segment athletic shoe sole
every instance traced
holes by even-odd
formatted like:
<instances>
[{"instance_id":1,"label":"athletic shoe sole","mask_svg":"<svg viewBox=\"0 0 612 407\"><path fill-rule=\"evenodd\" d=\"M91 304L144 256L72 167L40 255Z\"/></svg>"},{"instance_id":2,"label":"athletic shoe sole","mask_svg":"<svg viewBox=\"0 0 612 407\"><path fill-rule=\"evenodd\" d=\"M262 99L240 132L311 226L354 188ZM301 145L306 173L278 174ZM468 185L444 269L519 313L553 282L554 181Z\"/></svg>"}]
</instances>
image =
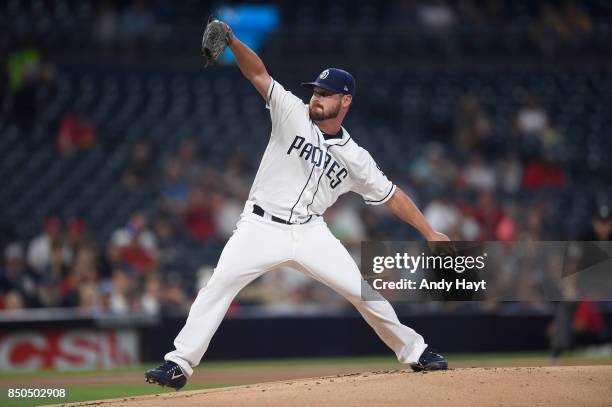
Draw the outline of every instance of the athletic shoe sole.
<instances>
[{"instance_id":1,"label":"athletic shoe sole","mask_svg":"<svg viewBox=\"0 0 612 407\"><path fill-rule=\"evenodd\" d=\"M156 377L152 375L148 374L145 374L145 382L149 384L156 384L162 387L167 387L174 388L177 392L181 387L176 387L168 385L162 382Z\"/></svg>"},{"instance_id":2,"label":"athletic shoe sole","mask_svg":"<svg viewBox=\"0 0 612 407\"><path fill-rule=\"evenodd\" d=\"M428 364L425 366L419 364L415 364L411 365L411 368L416 372L425 371L446 370L448 369L448 362L446 361L441 361L437 362L432 362Z\"/></svg>"}]
</instances>

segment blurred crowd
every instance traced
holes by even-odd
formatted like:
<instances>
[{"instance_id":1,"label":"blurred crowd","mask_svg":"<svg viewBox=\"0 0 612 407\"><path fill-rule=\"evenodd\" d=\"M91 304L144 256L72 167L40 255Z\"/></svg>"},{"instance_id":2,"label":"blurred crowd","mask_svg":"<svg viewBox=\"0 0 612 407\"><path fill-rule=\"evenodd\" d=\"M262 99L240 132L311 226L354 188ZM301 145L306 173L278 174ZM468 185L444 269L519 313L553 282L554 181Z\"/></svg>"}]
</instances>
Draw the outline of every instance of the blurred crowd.
<instances>
[{"instance_id":1,"label":"blurred crowd","mask_svg":"<svg viewBox=\"0 0 612 407\"><path fill-rule=\"evenodd\" d=\"M527 24L535 41L543 46L554 47L556 43L565 43L578 42L587 38L592 33L593 25L592 17L582 3L574 0L566 0L555 2L548 1L531 4L533 11L521 4L524 13L533 17L526 21L513 21L508 19L509 14L510 2L499 0L476 1L472 0L449 1L445 0L422 1L416 0L404 0L399 2L394 11L397 23L404 27L409 26L404 22L411 21L426 29L435 32L442 32L461 25L470 25L480 27L493 26L501 24Z\"/></svg>"},{"instance_id":2,"label":"blurred crowd","mask_svg":"<svg viewBox=\"0 0 612 407\"><path fill-rule=\"evenodd\" d=\"M448 146L433 142L425 145L422 154L412 165L409 184L426 197L427 202L424 206L425 216L434 228L447 234L455 240L541 240L566 238L555 225L551 196L564 190L566 185L566 175L563 168L564 150L563 136L554 126L544 106L539 103L535 95L529 94L520 103L511 121L513 128L511 139L500 144L492 139L492 123L476 97L467 94L459 103L455 124L455 132L452 145ZM526 193L542 199L524 199Z\"/></svg>"},{"instance_id":3,"label":"blurred crowd","mask_svg":"<svg viewBox=\"0 0 612 407\"><path fill-rule=\"evenodd\" d=\"M93 230L85 217L62 218L56 213L49 213L37 232L23 240L11 238L2 242L3 260L0 269L0 309L73 307L86 314L143 312L151 315L187 312L198 289L209 279L223 245L231 235L243 209L260 158L235 149L222 158L223 165L212 164L213 158L199 134L172 134L167 137L182 137L176 148L160 147L146 133L134 142L103 133L109 131L79 109L47 113L49 87L56 74L40 47L25 42L9 52L5 68L8 81L0 84L3 95L9 95L2 107L15 125L28 133L36 121L50 120L54 133L53 141L24 137L38 148L44 141L53 145L53 158L78 157L81 152L103 150L102 142L131 144L131 151L113 182L124 198L149 192L153 199L127 216L109 235ZM562 214L560 198L573 180L567 172L568 135L559 127L536 92L526 91L507 105L515 107L504 120L511 131L496 132L492 117L476 94L465 94L455 102L453 125L442 138L413 146L413 160L400 172L387 171L384 157L374 157L391 179L412 197L434 228L456 240L479 241L536 241L573 239L558 219ZM95 6L87 26L101 53L148 48L165 35L163 22L173 15L173 2L135 0L130 2L103 1L81 3ZM392 3L390 15L403 27L416 27L436 37L453 28L504 24L510 1L406 1ZM229 312L239 312L247 306L260 305L279 310L302 310L315 304L327 309L349 307L344 300L327 288L293 270L281 270L267 274L239 293ZM343 196L324 216L330 228L359 262L360 242L369 239L419 240L417 232L397 219L383 206L366 206L356 194ZM534 17L525 22L531 37L544 54L554 53L561 47L575 47L592 35L594 19L577 1L541 2ZM605 202L598 206L591 223L582 225L590 240L611 240L612 221ZM520 307L540 308L535 291ZM519 269L511 278L528 283L534 276L521 275ZM369 134L352 134L358 143ZM380 116L393 110L384 105ZM368 10L369 2L361 2L359 7ZM94 91L82 98L98 98ZM497 133L510 134L501 141ZM266 138L264 133L246 136Z\"/></svg>"},{"instance_id":4,"label":"blurred crowd","mask_svg":"<svg viewBox=\"0 0 612 407\"><path fill-rule=\"evenodd\" d=\"M180 247L187 242L202 250L211 245L220 249L231 234L243 208L255 168L238 150L225 157L225 168L218 169L208 165L205 146L199 145L197 138L184 138L171 153L160 151L145 137L135 142L116 182L127 195L146 189L155 191L156 201L132 214L124 225L118 225L107 241L101 241L82 218L61 219L51 215L45 220L40 233L25 244L10 241L4 249L4 263L0 273L0 309L17 309L43 307L75 307L85 313L111 312L115 313L144 312L149 314L186 312L197 291L210 277L218 251L204 264L184 264ZM562 164L564 147L563 138L535 95L527 95L512 117L513 135L501 152L492 140L490 119L474 96L467 95L458 102L452 142L446 145L435 142L426 144L406 174L390 174L391 178L416 200L432 226L455 240L481 241L550 240L567 238L557 228L552 209L555 193L563 190L566 182ZM313 304L325 307L346 307L346 303L329 289L292 270L281 270L264 276L239 294L232 311L248 305L266 305L275 309L291 310ZM366 207L356 195L350 194L340 199L324 216L331 230L358 259L361 240L389 238L389 229L385 225L394 224L398 239L417 239L415 232L395 218L383 206ZM610 239L610 227L594 236L602 240ZM534 276L513 276L518 281L532 281ZM611 224L609 214L599 216L606 225ZM67 124L59 124L59 140ZM527 307L537 304L536 300L523 303ZM58 143L58 154L64 154ZM536 198L525 199L525 194Z\"/></svg>"},{"instance_id":5,"label":"blurred crowd","mask_svg":"<svg viewBox=\"0 0 612 407\"><path fill-rule=\"evenodd\" d=\"M501 0L476 1L472 0L449 1L445 0L403 0L383 3L380 11L376 6L362 2L355 4L358 14L357 21L351 21L354 17L342 3L323 12L321 24L326 25L328 19L337 23L336 29L340 29L343 23L382 23L388 28L413 32L415 28L430 36L449 42L449 48L453 40L445 34L463 29L476 30L513 26L528 31L530 43L545 55L550 55L562 50L583 46L592 36L594 29L594 18L586 7L578 1L568 0L557 2L540 2L536 5L520 4L515 7L507 1ZM106 0L96 4L91 23L92 36L96 44L106 51L115 53L125 51L141 54L151 49L151 43L168 36L169 28L168 23L174 21L178 10L169 2L161 0L153 1L137 0L124 4ZM284 15L287 25L300 25L307 20L310 8L309 2L292 2L276 1ZM298 15L293 19L294 11Z\"/></svg>"}]
</instances>

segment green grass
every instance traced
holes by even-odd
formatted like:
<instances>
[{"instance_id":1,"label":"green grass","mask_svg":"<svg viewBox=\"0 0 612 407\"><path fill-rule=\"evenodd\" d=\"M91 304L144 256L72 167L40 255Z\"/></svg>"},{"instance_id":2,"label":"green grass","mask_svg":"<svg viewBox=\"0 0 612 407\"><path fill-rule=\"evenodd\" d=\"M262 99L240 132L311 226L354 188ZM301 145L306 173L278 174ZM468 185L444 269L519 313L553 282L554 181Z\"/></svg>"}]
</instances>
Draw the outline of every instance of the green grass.
<instances>
[{"instance_id":1,"label":"green grass","mask_svg":"<svg viewBox=\"0 0 612 407\"><path fill-rule=\"evenodd\" d=\"M371 365L392 364L402 365L391 355L386 356L344 357L316 358L259 359L249 360L211 361L204 361L195 371L218 370L240 370L268 368L307 367L330 366ZM138 366L109 370L76 370L61 372L50 370L43 370L12 372L0 372L0 385L2 379L13 379L22 377L26 378L34 376L47 377L51 376L55 377L60 376L69 377L92 373L103 375L111 375L135 372L143 372L158 365L156 364L142 364ZM484 361L482 360L493 361L497 360L504 361L511 359L545 358L547 354L534 352L528 353L494 353L472 354L453 354L447 355L450 360L465 361Z\"/></svg>"},{"instance_id":2,"label":"green grass","mask_svg":"<svg viewBox=\"0 0 612 407\"><path fill-rule=\"evenodd\" d=\"M469 353L463 354L463 353L447 355L449 360L460 361L476 361L474 362L482 361L493 362L497 361L502 362L517 359L545 359L548 354L541 352L517 352L515 353Z\"/></svg>"},{"instance_id":3,"label":"green grass","mask_svg":"<svg viewBox=\"0 0 612 407\"><path fill-rule=\"evenodd\" d=\"M298 365L302 367L362 365L373 364L392 363L397 360L392 356L368 356L366 357L344 358L339 357L335 358L299 358L277 359L246 360L216 361L204 361L195 371L218 370L223 370L273 368L281 368L292 367ZM92 373L103 375L112 375L124 373L143 372L158 365L159 364L140 364L142 365L132 367L109 370L75 370L62 372L58 372L53 370L42 370L10 372L0 372L0 381L4 379L37 376L47 377L51 376L56 377L59 375L69 377Z\"/></svg>"},{"instance_id":4,"label":"green grass","mask_svg":"<svg viewBox=\"0 0 612 407\"><path fill-rule=\"evenodd\" d=\"M6 396L6 388L2 388L3 395L0 399L0 406L5 407L30 406L67 403L81 401L118 398L122 398L152 394L169 393L175 392L176 390L143 384L138 386L130 385L114 385L110 387L81 385L83 386L69 386L68 393L68 397L63 398L29 399L8 399ZM190 386L189 390L198 390L213 387L217 388L230 386L234 384L220 384L209 385L195 384ZM51 387L59 387L57 386L48 386Z\"/></svg>"}]
</instances>

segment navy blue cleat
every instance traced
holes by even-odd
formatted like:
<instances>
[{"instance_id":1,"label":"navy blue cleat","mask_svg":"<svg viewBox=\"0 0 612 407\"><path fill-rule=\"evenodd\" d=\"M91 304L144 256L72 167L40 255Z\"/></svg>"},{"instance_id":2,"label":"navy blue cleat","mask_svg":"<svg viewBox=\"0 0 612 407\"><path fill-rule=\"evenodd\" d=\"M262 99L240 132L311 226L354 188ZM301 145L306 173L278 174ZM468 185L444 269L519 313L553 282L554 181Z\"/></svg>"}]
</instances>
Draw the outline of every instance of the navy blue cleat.
<instances>
[{"instance_id":1,"label":"navy blue cleat","mask_svg":"<svg viewBox=\"0 0 612 407\"><path fill-rule=\"evenodd\" d=\"M420 357L417 363L414 363L410 365L413 370L417 372L422 371L444 370L448 370L448 363L447 359L443 356L439 354L435 353L431 351L427 347Z\"/></svg>"},{"instance_id":2,"label":"navy blue cleat","mask_svg":"<svg viewBox=\"0 0 612 407\"><path fill-rule=\"evenodd\" d=\"M187 378L179 366L175 363L171 361L167 361L159 367L147 371L145 374L145 379L147 383L157 384L163 387L170 387L178 390L186 385Z\"/></svg>"}]
</instances>

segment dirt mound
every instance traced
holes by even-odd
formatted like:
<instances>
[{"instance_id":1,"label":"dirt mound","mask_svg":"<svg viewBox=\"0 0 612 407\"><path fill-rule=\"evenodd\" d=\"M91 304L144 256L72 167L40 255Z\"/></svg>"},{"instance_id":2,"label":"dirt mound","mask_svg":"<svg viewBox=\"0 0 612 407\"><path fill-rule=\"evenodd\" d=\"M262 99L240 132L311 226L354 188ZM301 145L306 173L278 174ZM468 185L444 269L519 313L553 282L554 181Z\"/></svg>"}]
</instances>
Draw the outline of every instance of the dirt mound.
<instances>
[{"instance_id":1,"label":"dirt mound","mask_svg":"<svg viewBox=\"0 0 612 407\"><path fill-rule=\"evenodd\" d=\"M125 406L134 407L178 405L183 406L303 406L323 405L340 406L398 406L405 405L428 406L550 406L609 406L612 399L612 366L569 366L560 367L472 368L454 369L444 372L414 373L404 370L382 371L349 375L328 376L310 379L294 380L208 390L179 392L168 394L79 403L73 405L112 407Z\"/></svg>"}]
</instances>

